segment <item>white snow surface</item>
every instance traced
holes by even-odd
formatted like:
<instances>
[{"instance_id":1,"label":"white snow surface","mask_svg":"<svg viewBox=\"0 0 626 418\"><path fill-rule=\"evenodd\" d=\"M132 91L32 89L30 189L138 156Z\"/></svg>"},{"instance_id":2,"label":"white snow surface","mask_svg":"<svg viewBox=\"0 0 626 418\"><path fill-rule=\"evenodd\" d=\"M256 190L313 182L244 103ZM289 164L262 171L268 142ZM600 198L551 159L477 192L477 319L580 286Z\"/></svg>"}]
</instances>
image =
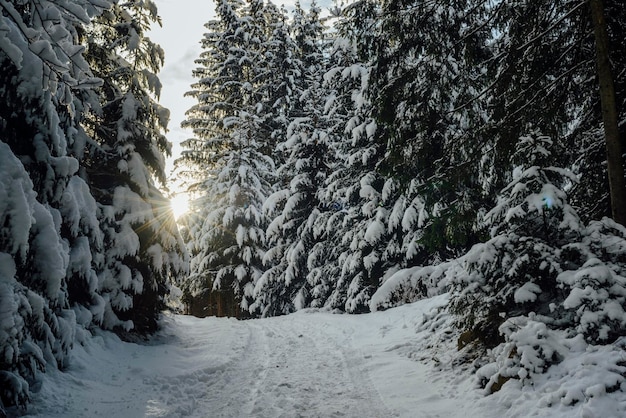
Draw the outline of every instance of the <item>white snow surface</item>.
<instances>
[{"instance_id":1,"label":"white snow surface","mask_svg":"<svg viewBox=\"0 0 626 418\"><path fill-rule=\"evenodd\" d=\"M222 318L198 318L174 315L166 318L163 331L147 344L126 343L109 333L87 338L84 344L73 349L71 367L64 372L52 371L45 374L43 384L35 394L27 416L52 418L93 417L357 417L421 417L425 418L476 417L566 417L589 416L576 406L550 405L540 401L545 392L541 385L526 389L513 382L505 384L500 392L487 397L477 386L469 364L458 361L460 357L448 315L429 315L437 324L423 325L424 315L447 303L447 296L443 295L385 311L362 315L344 315L308 310L281 317L244 321Z\"/></svg>"}]
</instances>

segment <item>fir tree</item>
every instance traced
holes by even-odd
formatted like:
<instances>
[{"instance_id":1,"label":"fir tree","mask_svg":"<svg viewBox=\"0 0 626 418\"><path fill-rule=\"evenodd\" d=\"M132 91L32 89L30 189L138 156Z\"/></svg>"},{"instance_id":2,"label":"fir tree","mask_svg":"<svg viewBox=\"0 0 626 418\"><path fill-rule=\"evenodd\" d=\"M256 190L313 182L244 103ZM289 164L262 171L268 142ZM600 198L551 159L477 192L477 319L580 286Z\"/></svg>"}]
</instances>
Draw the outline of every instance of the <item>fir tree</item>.
<instances>
[{"instance_id":1,"label":"fir tree","mask_svg":"<svg viewBox=\"0 0 626 418\"><path fill-rule=\"evenodd\" d=\"M626 311L623 306L626 286L624 258L626 229L609 218L591 222L585 228L573 207L568 204L565 189L577 179L570 171L549 165L555 145L548 137L535 134L521 138L514 161L521 163L512 174L512 181L499 196L497 205L485 216L493 238L475 246L465 255L447 266L447 274L452 286L451 311L457 315L457 323L465 332L458 342L466 344L475 339L493 350L493 360L476 371L482 384L491 392L496 391L508 379L520 379L524 385L564 358L569 344L584 339L589 346L613 343L626 332Z\"/></svg>"},{"instance_id":2,"label":"fir tree","mask_svg":"<svg viewBox=\"0 0 626 418\"><path fill-rule=\"evenodd\" d=\"M92 309L101 309L94 321L106 328L146 333L156 331L158 318L164 307L164 299L175 275L186 271L184 248L167 201L157 187L156 181L165 184L164 154L170 154L170 145L163 134L168 122L169 112L153 100L160 94L161 85L156 74L163 63L163 50L145 36L151 24L160 22L153 2L120 2L98 18L87 33L87 57L95 74L103 80L103 86L97 90L98 106L95 113L86 117L84 122L91 137L89 152L84 159L85 175L98 202L98 214L103 234L103 251L96 263L98 270L97 294L104 298L104 306L95 305ZM95 300L94 289L82 287L74 288L76 298Z\"/></svg>"},{"instance_id":3,"label":"fir tree","mask_svg":"<svg viewBox=\"0 0 626 418\"><path fill-rule=\"evenodd\" d=\"M318 213L321 204L317 193L323 183L327 170L326 160L328 153L327 135L324 131L324 118L322 114L324 95L321 84L324 65L322 38L323 30L319 22L318 11L314 6L306 16L298 4L294 13L294 22L289 31L295 35L295 40L285 31L276 32L277 38L284 40L282 44L292 58L286 63L287 72L291 74L289 90L288 126L283 129L274 156L282 163L277 169L277 182L274 187L275 191L267 200L264 206L271 219L267 232L269 247L265 257L266 270L257 284L255 292L258 308L263 315L285 314L307 306L309 299L306 277L308 273L307 257L315 241L310 226L312 218Z\"/></svg>"},{"instance_id":4,"label":"fir tree","mask_svg":"<svg viewBox=\"0 0 626 418\"><path fill-rule=\"evenodd\" d=\"M463 329L470 332L488 346L493 346L501 340L497 328L508 318L532 313L551 317L557 303L563 300L563 294L557 283L557 277L562 271L566 261L562 259L561 247L581 239L583 227L576 212L568 203L564 188L568 182L575 181L573 174L567 170L549 165L555 146L549 137L533 134L520 139L516 156L520 165L514 170L512 182L503 189L494 208L485 215L485 221L492 238L484 243L475 246L456 263L449 274L454 288L451 307Z\"/></svg>"},{"instance_id":5,"label":"fir tree","mask_svg":"<svg viewBox=\"0 0 626 418\"><path fill-rule=\"evenodd\" d=\"M75 114L82 109L76 99L81 90L97 85L82 54L83 47L75 43L93 16L110 5L106 0L77 1L68 7L51 1L2 2L0 22L0 88L2 95L0 106L2 191L0 217L3 226L0 234L1 284L0 379L2 383L1 403L8 406L25 404L29 397L29 383L36 382L39 372L47 366L64 368L76 331L76 315L71 308L68 288L73 280L93 281L93 273L88 254L88 242L98 242L98 229L91 211L94 203L85 183L78 175L79 162L74 155L84 149L84 137Z\"/></svg>"},{"instance_id":6,"label":"fir tree","mask_svg":"<svg viewBox=\"0 0 626 418\"><path fill-rule=\"evenodd\" d=\"M218 3L216 11L218 20L207 23L208 32L203 43L204 50L197 62L200 66L194 73L199 79L189 94L199 101L188 112L188 120L183 124L192 128L197 138L187 141L181 163L200 168L202 174L188 187L198 197L193 203L190 230L193 242L192 274L185 287L187 299L204 294L207 299L200 303L207 305L214 295L226 308L219 308L217 314L234 316L247 315L253 295L254 286L262 272L262 259L264 254L266 219L262 211L263 202L270 192L274 167L267 145L272 135L265 123L267 110L265 78L263 48L266 42L262 3L255 1L249 2L246 7L240 2L223 0Z\"/></svg>"},{"instance_id":7,"label":"fir tree","mask_svg":"<svg viewBox=\"0 0 626 418\"><path fill-rule=\"evenodd\" d=\"M387 226L389 207L383 192L385 178L375 171L384 151L384 147L375 141L377 123L372 117L372 103L368 94L372 64L371 38L379 10L373 2L362 1L345 8L343 18L338 25L339 35L335 43L332 67L325 76L327 87L331 92L326 107L330 136L334 144L333 148L341 162L341 166L335 168L326 185L325 192L331 202L340 202L342 218L339 233L341 242L337 249L336 261L339 271L327 303L331 306L353 312L368 311L369 299L379 285L381 280L394 263L386 250L391 241Z\"/></svg>"},{"instance_id":8,"label":"fir tree","mask_svg":"<svg viewBox=\"0 0 626 418\"><path fill-rule=\"evenodd\" d=\"M381 20L373 42L374 58L368 95L373 103L373 115L378 125L376 140L387 149L376 168L385 177L394 179L399 193L421 212L421 222L415 222L411 228L420 228L419 241L433 260L424 259L411 262L424 263L457 255L477 240L472 234L473 222L481 196L475 173L478 152L471 149L478 141L476 127L484 116L483 102L477 99L485 81L482 72L482 60L489 57L483 46L489 30L483 24L480 5L466 2L425 2L408 0L404 1L384 1L381 5ZM404 231L415 237L414 231Z\"/></svg>"},{"instance_id":9,"label":"fir tree","mask_svg":"<svg viewBox=\"0 0 626 418\"><path fill-rule=\"evenodd\" d=\"M572 202L582 209L581 216L596 219L610 213L609 189L607 168L604 164L606 150L597 80L599 75L595 60L592 14L587 3L560 1L554 2L508 3L496 8L486 9L487 20L499 35L489 40L493 58L485 69L492 81L484 91L483 100L490 104L487 122L484 126L484 166L488 171L486 188L499 188L509 180L501 175L511 171L503 168L510 164L509 157L517 139L514 132L538 129L568 145L562 157L562 165L570 164L582 178L572 192ZM608 35L608 54L617 64L623 55L623 42L624 10L612 1L606 3ZM616 98L617 113L623 115L623 72L614 72L613 79Z\"/></svg>"}]
</instances>

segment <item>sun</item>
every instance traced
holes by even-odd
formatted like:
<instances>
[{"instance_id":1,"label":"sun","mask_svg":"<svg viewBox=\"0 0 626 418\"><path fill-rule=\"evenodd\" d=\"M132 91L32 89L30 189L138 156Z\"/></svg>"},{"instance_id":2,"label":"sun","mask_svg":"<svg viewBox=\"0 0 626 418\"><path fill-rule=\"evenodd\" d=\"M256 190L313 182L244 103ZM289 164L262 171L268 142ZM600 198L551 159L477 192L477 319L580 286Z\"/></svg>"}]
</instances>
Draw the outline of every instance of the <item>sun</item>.
<instances>
[{"instance_id":1,"label":"sun","mask_svg":"<svg viewBox=\"0 0 626 418\"><path fill-rule=\"evenodd\" d=\"M185 214L189 212L189 196L185 193L180 192L173 195L170 199L170 203L173 213L175 219L178 220Z\"/></svg>"}]
</instances>

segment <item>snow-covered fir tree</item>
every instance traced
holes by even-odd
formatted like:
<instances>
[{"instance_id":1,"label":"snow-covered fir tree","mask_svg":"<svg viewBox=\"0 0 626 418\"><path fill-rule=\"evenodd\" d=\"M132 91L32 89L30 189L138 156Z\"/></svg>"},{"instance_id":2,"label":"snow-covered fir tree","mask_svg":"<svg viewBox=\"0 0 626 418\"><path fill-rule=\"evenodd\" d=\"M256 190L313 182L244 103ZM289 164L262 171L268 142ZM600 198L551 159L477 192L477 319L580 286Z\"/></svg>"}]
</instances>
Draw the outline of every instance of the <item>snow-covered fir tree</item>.
<instances>
[{"instance_id":1,"label":"snow-covered fir tree","mask_svg":"<svg viewBox=\"0 0 626 418\"><path fill-rule=\"evenodd\" d=\"M257 21L263 20L264 43L261 47L263 58L260 63L259 89L262 95L263 109L259 113L260 121L269 135L265 143L264 152L274 157L277 165L280 165L280 156L275 154L276 145L283 140L289 122L290 114L296 95L295 82L300 77L295 60L294 49L288 30L286 11L284 7L279 9L271 2L267 2L261 9Z\"/></svg>"},{"instance_id":2,"label":"snow-covered fir tree","mask_svg":"<svg viewBox=\"0 0 626 418\"><path fill-rule=\"evenodd\" d=\"M156 186L155 177L164 184L163 157L169 146L163 134L168 113L153 101L160 84L155 74L162 62L162 52L144 37L150 23L156 21L156 8L152 2L111 2L104 0L82 0L74 2L38 1L2 2L0 24L0 85L1 169L0 294L0 382L0 406L24 405L29 399L29 387L47 367L66 367L71 346L85 335L81 326L113 328L119 325L142 332L154 331L171 275L185 270L184 248L168 208L168 203Z\"/></svg>"},{"instance_id":3,"label":"snow-covered fir tree","mask_svg":"<svg viewBox=\"0 0 626 418\"><path fill-rule=\"evenodd\" d=\"M184 287L187 299L197 297L203 310L213 303L219 305L214 313L221 315L244 316L248 314L255 283L263 272L262 260L265 250L265 229L267 225L262 206L271 189L274 166L267 144L271 142L271 131L264 122L271 106L264 94L267 90L264 52L267 45L263 3L258 1L243 2L223 0L218 2L216 10L217 20L208 23L201 56L196 62L200 67L193 73L199 80L189 94L199 101L188 112L184 125L192 128L196 138L187 141L180 162L199 170L201 174L191 179L190 190L196 197L192 204L189 229L192 239L190 251L192 256L191 275Z\"/></svg>"},{"instance_id":4,"label":"snow-covered fir tree","mask_svg":"<svg viewBox=\"0 0 626 418\"><path fill-rule=\"evenodd\" d=\"M562 271L561 246L580 240L583 227L576 212L568 203L564 188L577 179L567 170L549 165L556 146L549 137L538 134L532 134L520 139L516 155L519 166L514 170L512 182L500 192L496 206L485 215L485 224L492 238L486 242L475 246L455 264L459 268L451 270L450 275L455 292L451 302L451 310L459 314L459 321L464 329L469 331L488 345L500 342L499 325L510 317L533 312L539 315L549 315L554 308L550 305L563 298L555 277Z\"/></svg>"},{"instance_id":5,"label":"snow-covered fir tree","mask_svg":"<svg viewBox=\"0 0 626 418\"><path fill-rule=\"evenodd\" d=\"M146 36L151 24L160 23L154 2L129 2L121 1L97 18L87 33L87 56L95 75L103 79L103 86L97 89L98 105L93 113L85 118L85 124L90 135L89 152L84 159L84 174L98 203L98 216L103 236L102 253L95 262L98 274L98 289L87 288L77 289L78 297L94 299L94 290L104 301L92 307L97 313L95 322L106 328L145 333L155 331L160 311L164 308L164 298L175 277L186 271L185 247L179 235L167 200L157 186L157 182L165 186L164 156L170 153L170 145L164 135L170 113L154 100L160 93L161 84L156 74L163 63L163 50Z\"/></svg>"},{"instance_id":6,"label":"snow-covered fir tree","mask_svg":"<svg viewBox=\"0 0 626 418\"><path fill-rule=\"evenodd\" d=\"M377 139L386 145L385 155L378 166L378 171L395 180L403 199L413 203L406 207L420 211L421 222L413 222L412 230L419 229L419 243L426 248L427 257L433 260L451 257L459 254L476 241L473 231L474 217L482 195L474 171L482 153L471 148L482 142L477 129L484 121L483 101L477 100L487 80L483 73L484 60L489 57L485 39L489 34L481 13L484 2L449 2L443 7L438 3L408 0L382 2L381 11L380 34L374 43L375 57L370 85L371 99L375 104L374 115L379 127ZM428 263L429 259L422 259L418 263Z\"/></svg>"},{"instance_id":7,"label":"snow-covered fir tree","mask_svg":"<svg viewBox=\"0 0 626 418\"><path fill-rule=\"evenodd\" d=\"M517 140L516 132L528 130L529 126L541 126L541 131L567 145L561 158L563 165L570 165L581 178L570 193L573 204L582 209L580 214L585 220L610 215L610 206L605 144L598 87L598 76L594 53L593 24L589 8L580 3L566 1L509 2L495 8L485 6L482 20L495 30L488 43L493 59L485 61L484 71L489 82L478 99L487 103L485 123L480 129L483 146L479 151L483 156L480 171L483 187L493 193L509 182L510 156ZM609 31L609 54L617 70L624 54L623 31L626 14L619 1L604 1L604 14ZM624 120L624 73L614 69L615 91L619 104L618 112Z\"/></svg>"},{"instance_id":8,"label":"snow-covered fir tree","mask_svg":"<svg viewBox=\"0 0 626 418\"><path fill-rule=\"evenodd\" d=\"M100 0L80 0L67 7L51 1L2 2L0 22L0 88L2 95L0 102L1 189L0 276L0 380L1 384L0 405L25 405L29 397L29 383L34 383L46 366L64 367L75 336L76 323L68 292L71 280L94 280L88 257L76 256L87 250L86 242L97 242L97 222L90 211L94 204L85 182L78 176L79 162L73 155L84 147L84 140L75 115L80 109L74 101L77 92L96 84L82 55L83 47L75 42L93 17L110 3Z\"/></svg>"},{"instance_id":9,"label":"snow-covered fir tree","mask_svg":"<svg viewBox=\"0 0 626 418\"><path fill-rule=\"evenodd\" d=\"M500 194L497 205L485 216L492 238L486 242L475 246L464 256L450 264L447 272L452 288L451 309L457 316L457 322L465 332L462 339L464 345L476 339L488 347L494 347L492 356L478 371L479 380L489 392L497 391L507 380L518 379L525 384L531 384L534 378L565 358L572 347L585 346L588 353L597 351L599 345L613 343L626 331L626 312L624 308L626 283L625 257L626 251L626 229L607 218L584 226L575 210L568 204L566 192L577 179L570 171L549 165L555 145L549 137L533 134L520 139L516 162L524 161L513 172L512 181ZM610 378L606 380L602 390L611 390Z\"/></svg>"},{"instance_id":10,"label":"snow-covered fir tree","mask_svg":"<svg viewBox=\"0 0 626 418\"><path fill-rule=\"evenodd\" d=\"M286 314L307 306L309 302L309 292L306 279L308 273L307 260L311 248L315 242L311 229L311 219L319 213L321 204L318 193L324 181L328 168L326 163L329 153L322 111L325 97L322 87L322 74L325 69L322 38L323 28L319 21L319 11L314 4L306 15L298 3L290 30L291 36L283 28L275 33L282 42L284 50L289 51L290 60L285 63L286 73L290 74L288 119L290 123L279 133L281 141L277 145L274 156L281 164L277 169L277 181L274 187L274 193L267 198L264 207L271 220L267 230L268 248L265 258L265 271L256 286L255 293L257 309L264 315Z\"/></svg>"},{"instance_id":11,"label":"snow-covered fir tree","mask_svg":"<svg viewBox=\"0 0 626 418\"><path fill-rule=\"evenodd\" d=\"M329 121L329 134L340 165L334 166L323 191L326 207L330 209L319 218L318 225L329 219L340 220L339 229L327 231L327 238L338 237L340 242L334 245L336 273L330 277L333 282L326 305L351 312L365 312L368 308L369 298L378 286L388 267L385 252L388 240L387 223L388 210L383 204L383 187L385 180L375 171L384 149L373 141L377 126L371 116L372 104L367 94L371 67L371 37L376 26L378 8L373 2L364 1L355 3L343 9L343 15L337 26L339 32L332 55L332 66L325 76L325 84L330 93L326 105L326 116ZM311 259L321 261L318 254L314 252ZM338 207L337 213L333 213L333 207ZM312 271L317 277L317 268Z\"/></svg>"},{"instance_id":12,"label":"snow-covered fir tree","mask_svg":"<svg viewBox=\"0 0 626 418\"><path fill-rule=\"evenodd\" d=\"M593 47L591 39L583 37L591 31L587 10L583 7L582 16L576 16L576 22L580 22L579 31L575 36L584 38L579 50L570 45L576 54L568 61L570 70L580 74L564 80L570 84L566 88L572 93L570 109L576 110L575 116L570 119L577 122L568 142L573 145L567 150L575 170L580 176L580 181L571 192L572 203L581 208L581 217L587 221L611 215L609 190L606 161L606 143L604 134L597 78L595 75L597 68L590 60L588 54ZM622 139L626 136L625 124L626 116L626 75L620 69L625 67L626 47L624 40L624 29L626 25L626 12L619 1L604 0L604 14L608 35L608 52L612 66L614 91L617 105L616 111L619 124L619 134ZM575 35L565 35L570 43Z\"/></svg>"}]
</instances>

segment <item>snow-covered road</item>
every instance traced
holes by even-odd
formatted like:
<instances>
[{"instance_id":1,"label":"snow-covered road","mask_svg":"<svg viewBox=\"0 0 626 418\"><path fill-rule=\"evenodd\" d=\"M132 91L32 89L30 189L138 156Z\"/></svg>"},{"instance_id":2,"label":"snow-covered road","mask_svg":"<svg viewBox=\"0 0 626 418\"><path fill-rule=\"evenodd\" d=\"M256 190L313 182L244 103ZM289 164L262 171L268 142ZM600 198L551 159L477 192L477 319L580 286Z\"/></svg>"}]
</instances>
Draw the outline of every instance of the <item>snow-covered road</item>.
<instances>
[{"instance_id":1,"label":"snow-covered road","mask_svg":"<svg viewBox=\"0 0 626 418\"><path fill-rule=\"evenodd\" d=\"M273 319L240 322L210 319L200 320L184 317L177 317L181 351L176 365L171 366L180 371L173 374L160 372L155 378L150 416L273 417L298 417L391 416L363 369L363 357L349 345L351 329L341 330L346 333L342 339L343 347L337 340L337 330L330 334L319 327L319 321L310 322L301 314L296 322ZM214 347L226 343L229 353L217 362L211 358L211 346L214 353L223 352L226 346ZM232 332L238 337L234 340L223 336ZM217 339L209 344L207 339ZM203 350L209 351L205 356Z\"/></svg>"},{"instance_id":2,"label":"snow-covered road","mask_svg":"<svg viewBox=\"0 0 626 418\"><path fill-rule=\"evenodd\" d=\"M418 329L422 314L443 303L446 298L436 298L429 301L374 314L354 316L315 312L303 312L284 317L245 321L219 318L200 319L183 316L170 317L162 334L149 345L123 343L109 333L100 336L75 349L72 365L65 373L53 372L47 374L43 385L35 396L28 416L53 418L92 417L268 417L478 417L501 416L493 404L474 389L466 373L455 374L448 366L443 370L436 365L448 362L447 349L424 349L426 331Z\"/></svg>"}]
</instances>

